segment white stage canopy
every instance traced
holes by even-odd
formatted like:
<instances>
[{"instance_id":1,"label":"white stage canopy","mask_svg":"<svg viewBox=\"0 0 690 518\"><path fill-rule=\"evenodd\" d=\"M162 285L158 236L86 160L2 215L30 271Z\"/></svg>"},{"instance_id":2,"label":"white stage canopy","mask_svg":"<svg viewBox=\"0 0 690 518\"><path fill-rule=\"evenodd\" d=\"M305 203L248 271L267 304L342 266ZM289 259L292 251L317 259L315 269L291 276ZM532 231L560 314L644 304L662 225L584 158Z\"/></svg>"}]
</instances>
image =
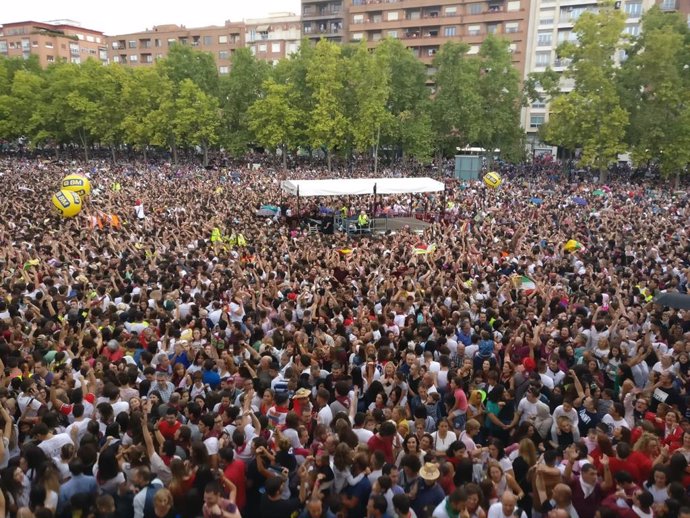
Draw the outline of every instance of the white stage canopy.
<instances>
[{"instance_id":1,"label":"white stage canopy","mask_svg":"<svg viewBox=\"0 0 690 518\"><path fill-rule=\"evenodd\" d=\"M287 180L282 182L282 191L302 197L320 196L370 195L375 194L382 195L395 194L436 192L443 191L445 187L443 183L427 177L420 178L386 178L307 180Z\"/></svg>"}]
</instances>

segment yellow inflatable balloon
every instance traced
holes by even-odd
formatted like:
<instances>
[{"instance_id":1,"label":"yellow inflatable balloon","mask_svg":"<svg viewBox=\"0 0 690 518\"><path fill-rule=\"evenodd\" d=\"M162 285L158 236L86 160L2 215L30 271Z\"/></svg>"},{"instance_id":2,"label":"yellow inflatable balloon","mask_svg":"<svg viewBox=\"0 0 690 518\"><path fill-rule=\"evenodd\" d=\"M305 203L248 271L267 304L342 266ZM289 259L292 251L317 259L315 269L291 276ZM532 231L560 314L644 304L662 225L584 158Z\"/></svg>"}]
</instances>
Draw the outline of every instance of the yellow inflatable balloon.
<instances>
[{"instance_id":1,"label":"yellow inflatable balloon","mask_svg":"<svg viewBox=\"0 0 690 518\"><path fill-rule=\"evenodd\" d=\"M497 173L492 171L487 173L483 178L484 183L490 188L496 188L501 185L502 181L501 176Z\"/></svg>"},{"instance_id":2,"label":"yellow inflatable balloon","mask_svg":"<svg viewBox=\"0 0 690 518\"><path fill-rule=\"evenodd\" d=\"M89 179L80 174L71 174L63 178L62 183L62 190L73 191L83 198L91 194L91 185Z\"/></svg>"},{"instance_id":3,"label":"yellow inflatable balloon","mask_svg":"<svg viewBox=\"0 0 690 518\"><path fill-rule=\"evenodd\" d=\"M75 192L65 190L61 190L54 194L52 198L52 202L55 208L62 217L69 218L76 216L82 210L82 201L79 195Z\"/></svg>"}]
</instances>

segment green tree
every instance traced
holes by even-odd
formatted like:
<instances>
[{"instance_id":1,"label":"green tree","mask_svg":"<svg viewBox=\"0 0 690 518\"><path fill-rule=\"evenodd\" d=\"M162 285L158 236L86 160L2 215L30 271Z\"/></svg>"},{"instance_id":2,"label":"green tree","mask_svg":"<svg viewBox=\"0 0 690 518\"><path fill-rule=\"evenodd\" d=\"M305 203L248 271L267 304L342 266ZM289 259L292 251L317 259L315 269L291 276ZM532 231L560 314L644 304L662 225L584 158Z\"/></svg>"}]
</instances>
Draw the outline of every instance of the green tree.
<instances>
[{"instance_id":1,"label":"green tree","mask_svg":"<svg viewBox=\"0 0 690 518\"><path fill-rule=\"evenodd\" d=\"M230 74L221 79L220 90L220 97L223 116L222 131L222 140L224 145L232 154L239 155L245 153L252 137L249 127L249 121L247 116L249 108L259 97L263 90L263 85L269 74L269 67L266 62L257 60L248 48L239 48L232 56Z\"/></svg>"},{"instance_id":2,"label":"green tree","mask_svg":"<svg viewBox=\"0 0 690 518\"><path fill-rule=\"evenodd\" d=\"M364 152L374 147L375 171L377 168L380 137L382 127L390 116L386 106L389 96L390 87L388 74L381 73L380 63L376 56L367 50L366 43L362 42L351 50L352 51L342 64L343 72L345 106L345 115L347 119L347 139L355 151Z\"/></svg>"},{"instance_id":3,"label":"green tree","mask_svg":"<svg viewBox=\"0 0 690 518\"><path fill-rule=\"evenodd\" d=\"M13 80L8 85L6 90L0 89L0 92L8 92L0 95L0 137L8 139L15 139L22 136L33 138L40 127L40 120L37 116L43 97L41 93L45 86L45 81L40 74L24 70L20 70L13 74Z\"/></svg>"},{"instance_id":4,"label":"green tree","mask_svg":"<svg viewBox=\"0 0 690 518\"><path fill-rule=\"evenodd\" d=\"M404 156L409 155L425 162L431 155L433 150L433 135L429 113L430 102L429 98L430 92L426 85L427 76L424 64L398 39L387 38L376 47L374 52L381 73L389 77L387 108L389 115L382 129L382 144L397 149Z\"/></svg>"},{"instance_id":5,"label":"green tree","mask_svg":"<svg viewBox=\"0 0 690 518\"><path fill-rule=\"evenodd\" d=\"M436 136L439 154L454 155L456 147L469 145L477 141L482 120L482 101L478 87L481 65L479 60L467 55L469 47L466 43L448 42L442 46L434 59L436 89L431 111L433 126Z\"/></svg>"},{"instance_id":6,"label":"green tree","mask_svg":"<svg viewBox=\"0 0 690 518\"><path fill-rule=\"evenodd\" d=\"M499 148L504 159L519 161L524 158L524 133L520 125L520 113L522 102L519 73L512 63L509 41L489 35L482 44L478 56L481 71L477 83L481 108L481 122L478 126L476 141L482 148L489 150Z\"/></svg>"},{"instance_id":7,"label":"green tree","mask_svg":"<svg viewBox=\"0 0 690 518\"><path fill-rule=\"evenodd\" d=\"M264 86L265 94L251 105L248 111L249 128L253 133L257 142L264 147L274 150L280 147L282 154L283 169L287 168L287 152L296 140L296 125L300 116L300 111L296 106L296 93L292 84L288 83L280 84L269 79Z\"/></svg>"},{"instance_id":8,"label":"green tree","mask_svg":"<svg viewBox=\"0 0 690 518\"><path fill-rule=\"evenodd\" d=\"M156 120L156 114L163 102L172 98L172 85L167 76L162 74L158 67L142 67L133 69L125 78L122 90L122 104L124 115L121 125L124 135L124 142L143 152L145 163L147 156L147 148L154 143L156 133L159 129L156 124L161 122L160 118ZM164 125L172 129L172 122ZM163 141L168 141L164 137Z\"/></svg>"},{"instance_id":9,"label":"green tree","mask_svg":"<svg viewBox=\"0 0 690 518\"><path fill-rule=\"evenodd\" d=\"M633 161L637 163L656 163L664 176L676 175L685 170L690 160L690 79L687 70L690 66L690 31L682 16L676 13L665 13L655 6L643 16L641 34L630 50L628 59L623 64L620 75L620 86L624 106L630 114L630 123L627 134L627 141L631 149Z\"/></svg>"},{"instance_id":10,"label":"green tree","mask_svg":"<svg viewBox=\"0 0 690 518\"><path fill-rule=\"evenodd\" d=\"M332 154L341 145L346 134L347 120L343 112L342 98L343 90L343 84L338 74L341 55L341 48L336 44L323 39L316 44L313 57L307 65L307 82L313 93L313 108L310 115L309 139L313 147L319 147L326 150L329 171L332 167Z\"/></svg>"},{"instance_id":11,"label":"green tree","mask_svg":"<svg viewBox=\"0 0 690 518\"><path fill-rule=\"evenodd\" d=\"M200 86L190 79L184 79L180 84L179 94L175 102L176 112L174 122L174 131L177 141L187 146L197 146L201 148L203 155L203 166L208 165L208 147L218 141L218 130L220 123L220 111L217 98L205 93Z\"/></svg>"},{"instance_id":12,"label":"green tree","mask_svg":"<svg viewBox=\"0 0 690 518\"><path fill-rule=\"evenodd\" d=\"M573 29L578 39L577 44L567 42L557 49L559 57L570 59L571 64L564 74L566 80L571 80L574 84L572 92L556 94L551 103L549 120L544 129L545 140L571 150L581 149L581 164L599 170L603 181L606 177L607 167L617 161L617 155L626 151L624 138L629 119L627 111L623 108L617 84L615 56L621 45L626 18L622 11L614 9L610 3L600 5L598 13L586 12L580 16Z\"/></svg>"},{"instance_id":13,"label":"green tree","mask_svg":"<svg viewBox=\"0 0 690 518\"><path fill-rule=\"evenodd\" d=\"M213 55L207 52L203 52L185 45L173 44L170 48L167 56L156 64L161 70L172 82L177 92L177 90L185 79L190 79L204 92L209 95L217 96L219 92L219 77Z\"/></svg>"}]
</instances>

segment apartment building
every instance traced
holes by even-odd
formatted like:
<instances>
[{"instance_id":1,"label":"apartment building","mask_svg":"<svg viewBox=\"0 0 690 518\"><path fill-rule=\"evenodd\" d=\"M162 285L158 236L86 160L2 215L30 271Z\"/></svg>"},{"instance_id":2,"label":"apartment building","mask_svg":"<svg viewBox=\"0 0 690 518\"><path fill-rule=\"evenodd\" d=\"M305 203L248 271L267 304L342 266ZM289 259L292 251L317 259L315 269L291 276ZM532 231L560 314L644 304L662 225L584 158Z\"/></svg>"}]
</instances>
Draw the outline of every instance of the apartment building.
<instances>
[{"instance_id":1,"label":"apartment building","mask_svg":"<svg viewBox=\"0 0 690 518\"><path fill-rule=\"evenodd\" d=\"M556 71L563 72L570 64L569 59L559 59L556 55L556 48L565 41L576 42L576 36L572 29L576 21L584 12L595 12L597 8L597 0L535 0L530 15L529 45L527 54L525 76L532 72L543 72L548 66ZM532 151L538 154L544 152L553 152L554 150L540 142L538 135L539 127L548 121L548 104L541 101L536 101L522 111L522 124L526 131L528 143ZM640 34L642 14L654 5L655 0L622 0L616 3L616 7L624 11L627 17L624 32L633 37ZM572 81L563 79L560 86L562 92L568 92L574 87ZM690 0L660 0L674 6L682 2L690 5ZM626 58L622 51L615 59L620 62Z\"/></svg>"},{"instance_id":2,"label":"apartment building","mask_svg":"<svg viewBox=\"0 0 690 518\"><path fill-rule=\"evenodd\" d=\"M352 0L302 0L302 10L301 14L302 20L302 32L303 36L313 42L315 42L322 38L335 42L347 42L347 17L346 13L347 5Z\"/></svg>"},{"instance_id":3,"label":"apartment building","mask_svg":"<svg viewBox=\"0 0 690 518\"><path fill-rule=\"evenodd\" d=\"M223 26L211 26L196 28L187 28L183 25L159 25L141 32L107 37L108 51L110 62L133 66L152 65L156 60L166 56L171 46L175 44L188 45L196 49L211 53L214 57L220 74L228 74L230 69L230 61L233 52L244 45L244 23L226 21Z\"/></svg>"},{"instance_id":4,"label":"apartment building","mask_svg":"<svg viewBox=\"0 0 690 518\"><path fill-rule=\"evenodd\" d=\"M273 13L266 18L245 20L245 43L256 57L274 64L279 60L298 52L301 36L301 18L293 13L284 13Z\"/></svg>"},{"instance_id":5,"label":"apartment building","mask_svg":"<svg viewBox=\"0 0 690 518\"><path fill-rule=\"evenodd\" d=\"M91 58L104 62L108 60L106 40L102 32L81 27L77 22L69 20L59 20L50 22L41 22L29 21L9 23L0 26L0 56L28 59L32 55L37 56L41 66L45 67L59 61L68 61L74 63L81 63Z\"/></svg>"},{"instance_id":6,"label":"apartment building","mask_svg":"<svg viewBox=\"0 0 690 518\"><path fill-rule=\"evenodd\" d=\"M657 0L656 3L662 11L671 12L679 12L683 14L688 20L688 24L690 25L690 0Z\"/></svg>"},{"instance_id":7,"label":"apartment building","mask_svg":"<svg viewBox=\"0 0 690 518\"><path fill-rule=\"evenodd\" d=\"M370 47L376 46L377 42L387 37L400 39L424 64L430 64L441 46L448 41L462 41L470 45L470 54L478 53L481 44L489 33L511 40L514 65L523 73L530 0L485 0L481 1L443 0L348 0L348 40L355 42L365 40Z\"/></svg>"}]
</instances>

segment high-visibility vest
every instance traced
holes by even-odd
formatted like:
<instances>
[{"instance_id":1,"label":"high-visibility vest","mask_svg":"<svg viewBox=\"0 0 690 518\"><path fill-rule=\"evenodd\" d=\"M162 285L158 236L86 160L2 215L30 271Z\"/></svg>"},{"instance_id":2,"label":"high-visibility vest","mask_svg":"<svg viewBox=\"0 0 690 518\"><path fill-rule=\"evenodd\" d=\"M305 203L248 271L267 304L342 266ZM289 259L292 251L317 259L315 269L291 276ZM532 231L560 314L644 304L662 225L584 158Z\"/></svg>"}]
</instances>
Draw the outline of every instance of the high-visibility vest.
<instances>
[{"instance_id":1,"label":"high-visibility vest","mask_svg":"<svg viewBox=\"0 0 690 518\"><path fill-rule=\"evenodd\" d=\"M369 220L367 215L365 214L360 214L358 217L358 223L360 226L364 226L368 225Z\"/></svg>"},{"instance_id":2,"label":"high-visibility vest","mask_svg":"<svg viewBox=\"0 0 690 518\"><path fill-rule=\"evenodd\" d=\"M211 235L211 242L217 242L222 240L220 229L216 227L217 228L213 228Z\"/></svg>"},{"instance_id":3,"label":"high-visibility vest","mask_svg":"<svg viewBox=\"0 0 690 518\"><path fill-rule=\"evenodd\" d=\"M232 246L236 245L237 243L237 237L235 233L233 232L231 235L225 238L225 241Z\"/></svg>"},{"instance_id":4,"label":"high-visibility vest","mask_svg":"<svg viewBox=\"0 0 690 518\"><path fill-rule=\"evenodd\" d=\"M241 233L237 235L237 242L238 246L243 247L245 247L247 244L246 238Z\"/></svg>"}]
</instances>

